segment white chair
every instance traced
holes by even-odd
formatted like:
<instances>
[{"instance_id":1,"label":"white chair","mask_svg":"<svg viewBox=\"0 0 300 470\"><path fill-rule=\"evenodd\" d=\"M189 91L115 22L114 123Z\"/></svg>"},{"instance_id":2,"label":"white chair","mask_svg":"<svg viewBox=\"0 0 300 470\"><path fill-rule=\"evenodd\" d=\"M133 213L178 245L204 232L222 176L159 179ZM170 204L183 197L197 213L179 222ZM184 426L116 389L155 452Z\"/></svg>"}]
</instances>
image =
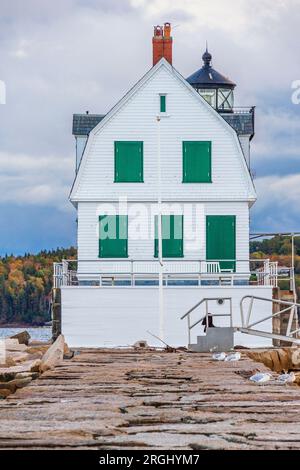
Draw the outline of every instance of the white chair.
<instances>
[{"instance_id":1,"label":"white chair","mask_svg":"<svg viewBox=\"0 0 300 470\"><path fill-rule=\"evenodd\" d=\"M220 265L220 263L219 262L211 261L212 262L208 261L204 262L204 272L210 274L217 274L221 272Z\"/></svg>"}]
</instances>

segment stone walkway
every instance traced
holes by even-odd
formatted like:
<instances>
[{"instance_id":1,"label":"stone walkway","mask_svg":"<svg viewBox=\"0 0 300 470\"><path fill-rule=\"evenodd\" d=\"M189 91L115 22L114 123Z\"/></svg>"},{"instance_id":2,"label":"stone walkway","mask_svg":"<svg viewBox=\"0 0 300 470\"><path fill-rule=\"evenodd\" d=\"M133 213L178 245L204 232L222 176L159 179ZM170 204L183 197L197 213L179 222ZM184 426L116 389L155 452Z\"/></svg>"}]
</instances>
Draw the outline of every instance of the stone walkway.
<instances>
[{"instance_id":1,"label":"stone walkway","mask_svg":"<svg viewBox=\"0 0 300 470\"><path fill-rule=\"evenodd\" d=\"M61 366L42 375L39 379L0 402L0 448L49 448L68 449L72 448L121 449L300 449L300 388L296 386L281 386L271 382L262 387L252 384L246 377L251 371L266 370L264 366L244 357L238 363L217 363L212 361L209 355L202 354L155 352L124 350L94 350L83 349L70 360L65 360Z\"/></svg>"}]
</instances>

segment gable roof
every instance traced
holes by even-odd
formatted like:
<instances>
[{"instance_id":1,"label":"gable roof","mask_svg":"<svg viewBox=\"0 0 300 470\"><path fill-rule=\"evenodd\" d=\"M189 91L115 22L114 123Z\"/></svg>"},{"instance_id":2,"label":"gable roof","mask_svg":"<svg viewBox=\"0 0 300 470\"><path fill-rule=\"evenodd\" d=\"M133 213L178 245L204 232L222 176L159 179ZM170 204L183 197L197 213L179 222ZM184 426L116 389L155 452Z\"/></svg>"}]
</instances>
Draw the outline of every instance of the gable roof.
<instances>
[{"instance_id":1,"label":"gable roof","mask_svg":"<svg viewBox=\"0 0 300 470\"><path fill-rule=\"evenodd\" d=\"M152 77L156 74L159 69L163 67L179 80L196 99L202 103L210 113L214 115L215 119L219 119L222 124L232 135L239 150L247 180L248 186L254 195L254 201L256 197L256 193L252 178L239 140L236 132L232 126L225 120L223 118L186 80L164 57L159 62L148 71L116 104L90 132L87 143L84 150L79 167L72 186L69 198L72 200L74 194L77 190L86 159L90 149L93 138L118 112Z\"/></svg>"}]
</instances>

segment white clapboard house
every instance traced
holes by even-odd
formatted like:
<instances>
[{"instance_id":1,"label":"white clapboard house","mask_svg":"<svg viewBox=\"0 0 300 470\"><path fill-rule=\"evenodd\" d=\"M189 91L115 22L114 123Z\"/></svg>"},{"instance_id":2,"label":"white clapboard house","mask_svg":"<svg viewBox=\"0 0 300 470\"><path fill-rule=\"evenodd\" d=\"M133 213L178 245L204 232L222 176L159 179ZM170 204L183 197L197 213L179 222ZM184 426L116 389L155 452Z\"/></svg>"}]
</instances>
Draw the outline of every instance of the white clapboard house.
<instances>
[{"instance_id":1,"label":"white clapboard house","mask_svg":"<svg viewBox=\"0 0 300 470\"><path fill-rule=\"evenodd\" d=\"M55 265L54 286L61 288L62 308L62 330L71 346L107 346L128 345L143 339L152 344L161 344L148 331L172 345L186 345L204 331L201 322L192 327L207 311L212 314L215 326L247 327L241 316L240 301L245 315L255 322L271 314L271 302L255 302L250 296L272 299L272 288L277 285L276 264L266 260L249 260L249 212L257 197L250 170L250 144L254 134L254 108L234 108L234 83L216 71L211 64L212 58L208 50L204 53L202 67L186 79L173 67L170 23L162 27L155 27L153 41L153 66L106 115L74 114L73 131L76 141L76 175L70 194L70 201L77 210L78 230L78 262L65 260ZM238 332L234 339L239 344L270 344L270 340ZM256 329L271 332L272 324L270 318ZM180 318L199 302L199 306L183 319Z\"/></svg>"}]
</instances>

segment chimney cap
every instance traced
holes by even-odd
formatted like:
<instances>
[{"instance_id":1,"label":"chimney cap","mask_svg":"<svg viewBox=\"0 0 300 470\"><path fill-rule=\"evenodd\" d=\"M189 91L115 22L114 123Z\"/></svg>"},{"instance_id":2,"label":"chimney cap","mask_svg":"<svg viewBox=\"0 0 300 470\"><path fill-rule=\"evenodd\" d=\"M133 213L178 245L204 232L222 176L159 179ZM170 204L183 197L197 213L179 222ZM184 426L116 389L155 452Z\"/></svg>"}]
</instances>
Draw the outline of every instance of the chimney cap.
<instances>
[{"instance_id":1,"label":"chimney cap","mask_svg":"<svg viewBox=\"0 0 300 470\"><path fill-rule=\"evenodd\" d=\"M165 22L164 25L164 37L166 38L170 38L171 32L171 23L169 22Z\"/></svg>"},{"instance_id":2,"label":"chimney cap","mask_svg":"<svg viewBox=\"0 0 300 470\"><path fill-rule=\"evenodd\" d=\"M155 26L154 27L154 36L157 37L161 37L162 39L163 35L163 26L157 25Z\"/></svg>"}]
</instances>

